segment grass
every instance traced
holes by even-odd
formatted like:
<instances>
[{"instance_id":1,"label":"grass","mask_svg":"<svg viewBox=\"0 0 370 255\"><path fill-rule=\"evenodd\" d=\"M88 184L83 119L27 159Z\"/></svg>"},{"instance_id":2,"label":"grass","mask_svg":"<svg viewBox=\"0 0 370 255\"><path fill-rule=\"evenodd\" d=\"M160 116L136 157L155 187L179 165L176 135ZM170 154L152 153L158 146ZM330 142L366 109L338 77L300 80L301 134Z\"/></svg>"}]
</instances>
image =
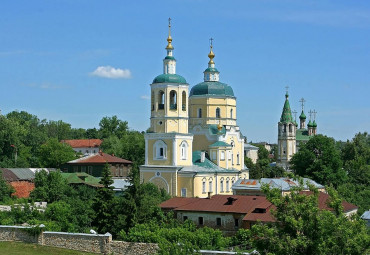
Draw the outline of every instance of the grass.
<instances>
[{"instance_id":1,"label":"grass","mask_svg":"<svg viewBox=\"0 0 370 255\"><path fill-rule=\"evenodd\" d=\"M45 246L41 246L36 244L32 244L19 242L5 242L1 241L0 244L0 254L15 255L70 255L96 255L96 253L91 253L71 250L59 248Z\"/></svg>"}]
</instances>

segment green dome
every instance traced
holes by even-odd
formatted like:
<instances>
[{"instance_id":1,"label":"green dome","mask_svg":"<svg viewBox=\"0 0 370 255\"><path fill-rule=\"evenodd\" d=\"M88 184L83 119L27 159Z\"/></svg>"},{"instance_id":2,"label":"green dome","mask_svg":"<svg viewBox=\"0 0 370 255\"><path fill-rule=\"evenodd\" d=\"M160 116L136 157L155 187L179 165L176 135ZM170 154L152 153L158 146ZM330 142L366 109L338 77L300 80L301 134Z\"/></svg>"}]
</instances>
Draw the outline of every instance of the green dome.
<instances>
[{"instance_id":1,"label":"green dome","mask_svg":"<svg viewBox=\"0 0 370 255\"><path fill-rule=\"evenodd\" d=\"M301 119L306 119L306 115L304 113L302 109L302 112L300 116L298 117Z\"/></svg>"},{"instance_id":2,"label":"green dome","mask_svg":"<svg viewBox=\"0 0 370 255\"><path fill-rule=\"evenodd\" d=\"M187 84L187 83L184 77L181 76L176 74L160 74L162 75L158 75L153 81L153 85L155 83L174 83Z\"/></svg>"},{"instance_id":3,"label":"green dome","mask_svg":"<svg viewBox=\"0 0 370 255\"><path fill-rule=\"evenodd\" d=\"M311 119L308 124L308 127L313 127L313 122L312 124Z\"/></svg>"},{"instance_id":4,"label":"green dome","mask_svg":"<svg viewBox=\"0 0 370 255\"><path fill-rule=\"evenodd\" d=\"M219 72L216 68L212 67L208 67L204 72L215 72L219 73Z\"/></svg>"},{"instance_id":5,"label":"green dome","mask_svg":"<svg viewBox=\"0 0 370 255\"><path fill-rule=\"evenodd\" d=\"M317 122L316 124L315 119L312 124L312 127L317 127Z\"/></svg>"},{"instance_id":6,"label":"green dome","mask_svg":"<svg viewBox=\"0 0 370 255\"><path fill-rule=\"evenodd\" d=\"M174 60L176 59L172 56L166 56L165 59L169 59Z\"/></svg>"},{"instance_id":7,"label":"green dome","mask_svg":"<svg viewBox=\"0 0 370 255\"><path fill-rule=\"evenodd\" d=\"M233 89L228 85L227 84L215 81L206 81L208 82L203 82L196 85L192 88L190 92L190 96L203 95L214 95L219 96L234 97Z\"/></svg>"}]
</instances>

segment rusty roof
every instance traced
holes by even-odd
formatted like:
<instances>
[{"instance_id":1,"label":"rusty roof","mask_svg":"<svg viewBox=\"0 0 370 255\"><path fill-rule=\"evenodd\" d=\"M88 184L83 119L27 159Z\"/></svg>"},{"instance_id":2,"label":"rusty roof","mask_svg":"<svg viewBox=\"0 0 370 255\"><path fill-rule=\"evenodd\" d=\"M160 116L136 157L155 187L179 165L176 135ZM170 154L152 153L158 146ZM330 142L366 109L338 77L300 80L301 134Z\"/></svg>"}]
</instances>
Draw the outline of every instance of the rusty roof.
<instances>
[{"instance_id":1,"label":"rusty roof","mask_svg":"<svg viewBox=\"0 0 370 255\"><path fill-rule=\"evenodd\" d=\"M179 197L175 197L161 203L160 206L163 209L173 209L179 207L184 206L191 203L192 203L203 199L199 198L187 198Z\"/></svg>"},{"instance_id":2,"label":"rusty roof","mask_svg":"<svg viewBox=\"0 0 370 255\"><path fill-rule=\"evenodd\" d=\"M268 200L265 197L261 196L226 195L215 195L210 198L204 198L202 199L190 200L190 198L176 198L179 200L174 200L169 203L175 211L192 211L215 212L242 213L246 213L259 204ZM228 203L230 199L233 199L232 203ZM183 202L181 199L188 200ZM163 202L160 206L162 207Z\"/></svg>"},{"instance_id":3,"label":"rusty roof","mask_svg":"<svg viewBox=\"0 0 370 255\"><path fill-rule=\"evenodd\" d=\"M328 194L321 192L319 192L318 203L320 209L323 210L328 210L333 211L333 208L329 207L328 204L330 196ZM359 208L358 207L344 200L342 201L343 211L346 213ZM309 195L313 194L313 192L311 191L302 191L301 193Z\"/></svg>"},{"instance_id":4,"label":"rusty roof","mask_svg":"<svg viewBox=\"0 0 370 255\"><path fill-rule=\"evenodd\" d=\"M95 148L100 146L102 142L102 140L98 139L76 139L72 140L61 140L62 144L63 143L69 144L72 148L82 148L86 147L91 148Z\"/></svg>"},{"instance_id":5,"label":"rusty roof","mask_svg":"<svg viewBox=\"0 0 370 255\"><path fill-rule=\"evenodd\" d=\"M70 161L66 164L84 164L109 163L119 163L130 164L133 162L128 160L116 157L112 155L106 154L108 153L98 152L100 153L90 155L85 157L80 158L75 160Z\"/></svg>"},{"instance_id":6,"label":"rusty roof","mask_svg":"<svg viewBox=\"0 0 370 255\"><path fill-rule=\"evenodd\" d=\"M11 170L3 168L0 168L0 172L2 173L2 177L5 181L9 182L14 181L18 181L19 179Z\"/></svg>"}]
</instances>

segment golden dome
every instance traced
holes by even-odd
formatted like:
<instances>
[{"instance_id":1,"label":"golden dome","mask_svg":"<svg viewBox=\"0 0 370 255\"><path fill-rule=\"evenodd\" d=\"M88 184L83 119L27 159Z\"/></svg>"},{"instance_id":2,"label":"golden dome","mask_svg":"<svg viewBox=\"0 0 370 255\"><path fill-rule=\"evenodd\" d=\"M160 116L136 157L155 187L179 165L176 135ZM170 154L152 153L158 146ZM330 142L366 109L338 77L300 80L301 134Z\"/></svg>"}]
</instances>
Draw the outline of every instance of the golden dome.
<instances>
[{"instance_id":1,"label":"golden dome","mask_svg":"<svg viewBox=\"0 0 370 255\"><path fill-rule=\"evenodd\" d=\"M223 126L219 123L217 126L218 131L220 132L222 130Z\"/></svg>"}]
</instances>

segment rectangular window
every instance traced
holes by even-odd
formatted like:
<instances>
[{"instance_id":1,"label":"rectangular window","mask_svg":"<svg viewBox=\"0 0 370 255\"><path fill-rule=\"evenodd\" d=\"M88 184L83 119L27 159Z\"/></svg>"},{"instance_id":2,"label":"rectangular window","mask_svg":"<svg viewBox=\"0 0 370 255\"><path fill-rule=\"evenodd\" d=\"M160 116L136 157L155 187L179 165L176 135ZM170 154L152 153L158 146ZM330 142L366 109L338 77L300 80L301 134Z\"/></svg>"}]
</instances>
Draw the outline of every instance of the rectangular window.
<instances>
[{"instance_id":1,"label":"rectangular window","mask_svg":"<svg viewBox=\"0 0 370 255\"><path fill-rule=\"evenodd\" d=\"M225 160L225 153L226 152L222 151L220 153L220 160Z\"/></svg>"},{"instance_id":2,"label":"rectangular window","mask_svg":"<svg viewBox=\"0 0 370 255\"><path fill-rule=\"evenodd\" d=\"M187 192L187 189L186 188L182 188L181 191L181 197L186 197L187 193L186 195Z\"/></svg>"},{"instance_id":3,"label":"rectangular window","mask_svg":"<svg viewBox=\"0 0 370 255\"><path fill-rule=\"evenodd\" d=\"M88 166L88 174L91 175L92 175L93 167L92 166Z\"/></svg>"},{"instance_id":4,"label":"rectangular window","mask_svg":"<svg viewBox=\"0 0 370 255\"><path fill-rule=\"evenodd\" d=\"M216 153L218 152L214 151L212 153L212 158L213 160L217 160L217 154Z\"/></svg>"},{"instance_id":5,"label":"rectangular window","mask_svg":"<svg viewBox=\"0 0 370 255\"><path fill-rule=\"evenodd\" d=\"M183 221L185 221L189 218L187 216L183 216Z\"/></svg>"},{"instance_id":6,"label":"rectangular window","mask_svg":"<svg viewBox=\"0 0 370 255\"><path fill-rule=\"evenodd\" d=\"M203 225L203 217L198 217L198 223L199 225Z\"/></svg>"},{"instance_id":7,"label":"rectangular window","mask_svg":"<svg viewBox=\"0 0 370 255\"><path fill-rule=\"evenodd\" d=\"M234 219L234 225L235 227L239 227L239 219Z\"/></svg>"},{"instance_id":8,"label":"rectangular window","mask_svg":"<svg viewBox=\"0 0 370 255\"><path fill-rule=\"evenodd\" d=\"M81 172L86 172L86 166L81 166Z\"/></svg>"},{"instance_id":9,"label":"rectangular window","mask_svg":"<svg viewBox=\"0 0 370 255\"><path fill-rule=\"evenodd\" d=\"M216 224L217 226L221 226L221 218L216 218Z\"/></svg>"}]
</instances>

